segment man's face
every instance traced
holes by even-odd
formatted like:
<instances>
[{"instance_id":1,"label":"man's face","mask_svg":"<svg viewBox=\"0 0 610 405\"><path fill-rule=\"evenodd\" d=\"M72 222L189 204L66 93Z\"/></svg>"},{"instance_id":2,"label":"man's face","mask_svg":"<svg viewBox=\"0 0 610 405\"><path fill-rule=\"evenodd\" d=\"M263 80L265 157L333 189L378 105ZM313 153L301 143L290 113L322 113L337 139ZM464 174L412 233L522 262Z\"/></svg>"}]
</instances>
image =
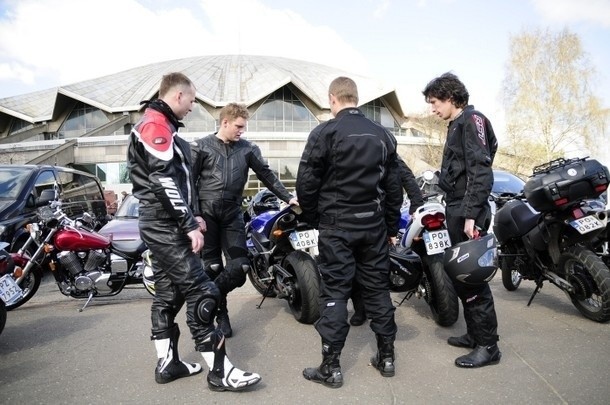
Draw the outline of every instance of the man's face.
<instances>
[{"instance_id":1,"label":"man's face","mask_svg":"<svg viewBox=\"0 0 610 405\"><path fill-rule=\"evenodd\" d=\"M245 131L247 121L243 117L239 117L234 120L230 121L227 119L223 119L219 133L223 141L228 142L238 141L242 135Z\"/></svg>"},{"instance_id":2,"label":"man's face","mask_svg":"<svg viewBox=\"0 0 610 405\"><path fill-rule=\"evenodd\" d=\"M444 120L450 119L457 110L455 106L450 99L444 100L440 100L434 97L429 97L428 101L431 106L432 112Z\"/></svg>"},{"instance_id":3,"label":"man's face","mask_svg":"<svg viewBox=\"0 0 610 405\"><path fill-rule=\"evenodd\" d=\"M173 109L176 116L181 120L192 110L192 106L195 101L195 89L192 87L188 88L184 88L178 92L177 97L177 103Z\"/></svg>"}]
</instances>

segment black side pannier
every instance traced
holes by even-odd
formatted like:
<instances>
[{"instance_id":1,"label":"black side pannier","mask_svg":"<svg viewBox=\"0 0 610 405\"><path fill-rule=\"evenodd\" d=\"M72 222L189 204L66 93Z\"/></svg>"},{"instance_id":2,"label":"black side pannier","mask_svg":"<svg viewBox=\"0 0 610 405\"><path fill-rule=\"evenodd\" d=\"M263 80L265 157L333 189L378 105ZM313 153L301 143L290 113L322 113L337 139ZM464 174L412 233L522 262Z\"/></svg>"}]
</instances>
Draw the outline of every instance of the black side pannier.
<instances>
[{"instance_id":1,"label":"black side pannier","mask_svg":"<svg viewBox=\"0 0 610 405\"><path fill-rule=\"evenodd\" d=\"M603 165L594 159L580 158L566 159L560 158L533 168L533 174L524 186L524 193L530 205L539 212L545 212L564 209L584 199L598 198L608 187L610 175L607 167Z\"/></svg>"}]
</instances>

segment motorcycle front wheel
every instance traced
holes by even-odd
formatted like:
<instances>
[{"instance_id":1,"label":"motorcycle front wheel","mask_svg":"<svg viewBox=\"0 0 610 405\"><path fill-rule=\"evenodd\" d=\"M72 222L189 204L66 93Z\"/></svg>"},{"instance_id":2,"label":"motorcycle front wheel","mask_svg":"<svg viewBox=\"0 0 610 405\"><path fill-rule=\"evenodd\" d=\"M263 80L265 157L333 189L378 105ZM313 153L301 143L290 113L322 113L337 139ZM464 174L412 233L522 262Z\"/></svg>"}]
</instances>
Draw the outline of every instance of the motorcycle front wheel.
<instances>
[{"instance_id":1,"label":"motorcycle front wheel","mask_svg":"<svg viewBox=\"0 0 610 405\"><path fill-rule=\"evenodd\" d=\"M34 269L25 277L22 280L19 284L23 292L22 298L10 305L5 306L8 311L19 307L24 304L32 298L39 288L41 283L42 277L42 273L39 269Z\"/></svg>"},{"instance_id":2,"label":"motorcycle front wheel","mask_svg":"<svg viewBox=\"0 0 610 405\"><path fill-rule=\"evenodd\" d=\"M503 285L507 291L515 291L519 287L522 280L522 276L520 272L515 268L515 257L510 255L516 254L516 250L507 246L503 248L502 253L506 253L506 256L500 255L499 261L499 265L501 272Z\"/></svg>"},{"instance_id":3,"label":"motorcycle front wheel","mask_svg":"<svg viewBox=\"0 0 610 405\"><path fill-rule=\"evenodd\" d=\"M293 294L288 299L290 308L294 316L297 321L306 324L311 324L319 318L319 291L320 277L317 265L314 259L307 253L300 251L294 251L287 255L284 261L284 268L294 276Z\"/></svg>"},{"instance_id":4,"label":"motorcycle front wheel","mask_svg":"<svg viewBox=\"0 0 610 405\"><path fill-rule=\"evenodd\" d=\"M443 255L433 255L431 256L424 256L423 259L426 263L425 277L423 281L426 289L426 300L430 307L434 321L439 325L445 327L453 325L457 321L459 314L459 304L457 294L452 282L444 268L443 259Z\"/></svg>"},{"instance_id":5,"label":"motorcycle front wheel","mask_svg":"<svg viewBox=\"0 0 610 405\"><path fill-rule=\"evenodd\" d=\"M1 334L5 326L6 321L7 317L7 311L5 305L5 304L1 299L0 301L0 334Z\"/></svg>"},{"instance_id":6,"label":"motorcycle front wheel","mask_svg":"<svg viewBox=\"0 0 610 405\"><path fill-rule=\"evenodd\" d=\"M596 254L588 249L581 246L572 246L560 256L559 268L563 270L565 275L574 288L574 291L569 293L573 305L587 318L600 323L606 322L610 320L610 270Z\"/></svg>"}]
</instances>

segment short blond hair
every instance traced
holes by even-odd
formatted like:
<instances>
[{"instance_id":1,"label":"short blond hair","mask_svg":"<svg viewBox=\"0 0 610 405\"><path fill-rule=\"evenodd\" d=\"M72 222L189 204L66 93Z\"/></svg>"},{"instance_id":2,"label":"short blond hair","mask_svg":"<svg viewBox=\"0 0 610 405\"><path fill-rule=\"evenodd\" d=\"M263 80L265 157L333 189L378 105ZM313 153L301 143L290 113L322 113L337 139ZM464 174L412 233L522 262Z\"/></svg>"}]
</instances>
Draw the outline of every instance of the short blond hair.
<instances>
[{"instance_id":1,"label":"short blond hair","mask_svg":"<svg viewBox=\"0 0 610 405\"><path fill-rule=\"evenodd\" d=\"M248 121L250 114L245 104L233 103L229 103L220 110L219 120L222 124L222 122L225 118L229 121L233 121L238 118L243 118Z\"/></svg>"},{"instance_id":2,"label":"short blond hair","mask_svg":"<svg viewBox=\"0 0 610 405\"><path fill-rule=\"evenodd\" d=\"M163 98L168 94L170 90L176 87L189 87L194 88L193 82L184 74L180 72L173 72L163 76L160 84L159 93L159 98Z\"/></svg>"},{"instance_id":3,"label":"short blond hair","mask_svg":"<svg viewBox=\"0 0 610 405\"><path fill-rule=\"evenodd\" d=\"M355 82L351 79L347 77L338 77L332 81L329 87L329 93L335 96L339 102L345 104L352 103L357 105L359 100L357 86Z\"/></svg>"}]
</instances>

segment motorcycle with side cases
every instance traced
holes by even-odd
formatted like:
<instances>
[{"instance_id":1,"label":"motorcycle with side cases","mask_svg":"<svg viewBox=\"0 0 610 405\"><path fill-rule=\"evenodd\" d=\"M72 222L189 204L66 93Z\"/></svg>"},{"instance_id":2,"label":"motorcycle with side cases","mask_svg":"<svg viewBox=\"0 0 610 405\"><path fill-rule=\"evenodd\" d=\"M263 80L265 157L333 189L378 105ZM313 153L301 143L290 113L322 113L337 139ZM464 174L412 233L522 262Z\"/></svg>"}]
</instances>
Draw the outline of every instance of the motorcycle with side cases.
<instances>
[{"instance_id":1,"label":"motorcycle with side cases","mask_svg":"<svg viewBox=\"0 0 610 405\"><path fill-rule=\"evenodd\" d=\"M146 287L143 282L144 261L143 256L147 249L142 239L126 241L115 241L94 231L87 226L90 216L86 213L80 219L72 220L62 211L61 202L58 198L56 190L48 189L41 193L38 214L39 221L27 225L30 236L18 252L11 255L19 272L15 280L18 285L31 271L42 273L44 269L49 269L53 275L61 293L74 298L88 299L79 311L83 311L94 297L113 296L121 292L126 285L140 284ZM29 300L33 293L15 303L13 307L20 306ZM27 252L30 245L38 247L30 257ZM152 294L151 289L145 288Z\"/></svg>"},{"instance_id":2,"label":"motorcycle with side cases","mask_svg":"<svg viewBox=\"0 0 610 405\"><path fill-rule=\"evenodd\" d=\"M300 220L301 209L297 206L286 206L282 208L276 196L266 189L261 191L249 202L246 214L246 237L250 267L248 277L253 286L263 297L258 306L260 308L266 297L274 297L286 299L293 315L297 321L306 324L311 324L319 318L319 305L320 275L315 259L317 243L317 232L308 224Z\"/></svg>"},{"instance_id":3,"label":"motorcycle with side cases","mask_svg":"<svg viewBox=\"0 0 610 405\"><path fill-rule=\"evenodd\" d=\"M524 186L524 193L509 197L496 214L494 222L494 233L498 239L499 257L503 285L510 292L518 288L522 280L533 280L537 285L527 303L528 307L546 280L566 292L573 304L585 317L598 322L607 322L610 318L610 271L599 256L588 247L589 242L605 231L608 218L604 207L590 202L607 190L610 175L607 168L594 159L582 158L565 159L559 158L534 168L533 174Z\"/></svg>"}]
</instances>

